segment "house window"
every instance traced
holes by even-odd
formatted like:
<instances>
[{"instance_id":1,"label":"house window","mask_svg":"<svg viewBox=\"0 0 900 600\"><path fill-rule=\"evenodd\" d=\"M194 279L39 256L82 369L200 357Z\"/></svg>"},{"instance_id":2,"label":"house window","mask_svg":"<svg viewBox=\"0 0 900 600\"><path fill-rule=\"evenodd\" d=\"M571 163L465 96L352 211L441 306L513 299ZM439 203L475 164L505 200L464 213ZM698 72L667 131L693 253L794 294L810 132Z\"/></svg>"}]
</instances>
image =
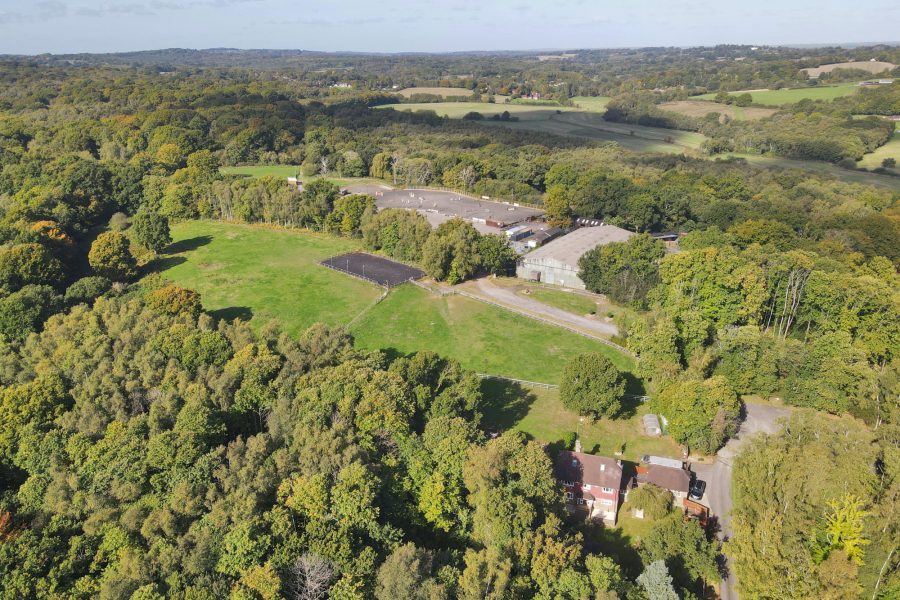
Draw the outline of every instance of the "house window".
<instances>
[{"instance_id":1,"label":"house window","mask_svg":"<svg viewBox=\"0 0 900 600\"><path fill-rule=\"evenodd\" d=\"M574 497L572 492L567 492L566 495L569 500L572 500L573 498Z\"/></svg>"},{"instance_id":2,"label":"house window","mask_svg":"<svg viewBox=\"0 0 900 600\"><path fill-rule=\"evenodd\" d=\"M603 487L602 490L605 493L612 493L613 491L613 489L608 487Z\"/></svg>"},{"instance_id":3,"label":"house window","mask_svg":"<svg viewBox=\"0 0 900 600\"><path fill-rule=\"evenodd\" d=\"M600 502L603 505L607 506L611 506L615 503L611 500L607 499L601 499Z\"/></svg>"},{"instance_id":4,"label":"house window","mask_svg":"<svg viewBox=\"0 0 900 600\"><path fill-rule=\"evenodd\" d=\"M579 505L583 505L585 502L584 498L579 498L578 497L577 502Z\"/></svg>"},{"instance_id":5,"label":"house window","mask_svg":"<svg viewBox=\"0 0 900 600\"><path fill-rule=\"evenodd\" d=\"M584 490L589 490L591 489L591 485L587 484L583 484L583 486L582 486Z\"/></svg>"}]
</instances>

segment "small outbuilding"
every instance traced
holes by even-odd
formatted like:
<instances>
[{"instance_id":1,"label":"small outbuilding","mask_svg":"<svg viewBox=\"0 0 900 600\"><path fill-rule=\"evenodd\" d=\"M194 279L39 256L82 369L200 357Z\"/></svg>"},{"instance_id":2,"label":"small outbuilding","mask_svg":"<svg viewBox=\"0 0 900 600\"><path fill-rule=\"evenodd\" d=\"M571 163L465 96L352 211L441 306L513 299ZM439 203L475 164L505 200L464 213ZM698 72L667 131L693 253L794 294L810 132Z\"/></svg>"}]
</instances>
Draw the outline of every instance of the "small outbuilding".
<instances>
[{"instance_id":1,"label":"small outbuilding","mask_svg":"<svg viewBox=\"0 0 900 600\"><path fill-rule=\"evenodd\" d=\"M656 437L661 435L662 431L659 420L655 414L650 413L643 416L643 425L647 435Z\"/></svg>"}]
</instances>

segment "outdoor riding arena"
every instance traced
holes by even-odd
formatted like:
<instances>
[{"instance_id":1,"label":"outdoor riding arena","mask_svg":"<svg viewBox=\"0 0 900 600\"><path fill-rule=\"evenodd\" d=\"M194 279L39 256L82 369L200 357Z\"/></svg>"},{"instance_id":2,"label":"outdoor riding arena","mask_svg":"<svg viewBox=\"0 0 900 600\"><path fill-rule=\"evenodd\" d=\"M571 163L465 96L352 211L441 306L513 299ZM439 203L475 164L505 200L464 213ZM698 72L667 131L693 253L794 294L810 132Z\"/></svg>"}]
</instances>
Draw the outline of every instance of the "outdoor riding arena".
<instances>
[{"instance_id":1,"label":"outdoor riding arena","mask_svg":"<svg viewBox=\"0 0 900 600\"><path fill-rule=\"evenodd\" d=\"M458 217L470 222L482 233L498 233L505 227L537 217L543 214L541 210L509 203L477 198L455 192L426 189L393 189L386 186L370 185L366 186L353 186L347 189L352 193L364 193L374 196L378 209L397 208L419 211L428 219L433 228L447 220Z\"/></svg>"},{"instance_id":2,"label":"outdoor riding arena","mask_svg":"<svg viewBox=\"0 0 900 600\"><path fill-rule=\"evenodd\" d=\"M319 264L324 266L376 284L388 288L392 288L412 280L422 278L426 274L419 269L392 260L362 252L353 252L326 259Z\"/></svg>"}]
</instances>

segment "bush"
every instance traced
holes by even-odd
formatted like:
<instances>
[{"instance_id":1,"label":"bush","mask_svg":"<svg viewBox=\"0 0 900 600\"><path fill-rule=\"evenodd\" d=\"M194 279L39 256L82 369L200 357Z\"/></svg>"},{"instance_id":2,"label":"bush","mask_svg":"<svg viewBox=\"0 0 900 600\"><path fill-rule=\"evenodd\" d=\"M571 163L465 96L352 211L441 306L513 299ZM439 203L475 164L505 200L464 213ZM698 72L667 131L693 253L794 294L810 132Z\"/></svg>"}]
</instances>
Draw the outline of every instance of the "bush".
<instances>
[{"instance_id":1,"label":"bush","mask_svg":"<svg viewBox=\"0 0 900 600\"><path fill-rule=\"evenodd\" d=\"M562 445L564 449L569 450L573 450L577 439L577 435L576 432L565 432L562 437Z\"/></svg>"},{"instance_id":2,"label":"bush","mask_svg":"<svg viewBox=\"0 0 900 600\"><path fill-rule=\"evenodd\" d=\"M201 308L200 294L193 290L182 288L176 285L170 284L149 293L147 299L148 305L159 311L174 315L181 314L188 314L194 317L199 315Z\"/></svg>"},{"instance_id":3,"label":"bush","mask_svg":"<svg viewBox=\"0 0 900 600\"><path fill-rule=\"evenodd\" d=\"M642 510L645 518L652 520L657 520L667 515L671 509L674 498L673 494L669 491L652 484L645 484L629 492L628 503L633 509Z\"/></svg>"},{"instance_id":4,"label":"bush","mask_svg":"<svg viewBox=\"0 0 900 600\"><path fill-rule=\"evenodd\" d=\"M66 290L64 298L66 303L70 305L81 303L88 303L108 291L111 287L111 283L109 279L99 276L88 276L76 281Z\"/></svg>"},{"instance_id":5,"label":"bush","mask_svg":"<svg viewBox=\"0 0 900 600\"><path fill-rule=\"evenodd\" d=\"M115 212L111 217L109 221L109 226L110 230L120 232L124 231L129 227L128 218L124 213L120 212Z\"/></svg>"},{"instance_id":6,"label":"bush","mask_svg":"<svg viewBox=\"0 0 900 600\"><path fill-rule=\"evenodd\" d=\"M463 120L469 120L473 121L478 120L484 120L484 117L482 113L476 111L472 111L467 113L463 116Z\"/></svg>"},{"instance_id":7,"label":"bush","mask_svg":"<svg viewBox=\"0 0 900 600\"><path fill-rule=\"evenodd\" d=\"M888 157L888 158L883 159L881 164L883 168L890 169L895 168L896 164L896 159L892 157Z\"/></svg>"}]
</instances>

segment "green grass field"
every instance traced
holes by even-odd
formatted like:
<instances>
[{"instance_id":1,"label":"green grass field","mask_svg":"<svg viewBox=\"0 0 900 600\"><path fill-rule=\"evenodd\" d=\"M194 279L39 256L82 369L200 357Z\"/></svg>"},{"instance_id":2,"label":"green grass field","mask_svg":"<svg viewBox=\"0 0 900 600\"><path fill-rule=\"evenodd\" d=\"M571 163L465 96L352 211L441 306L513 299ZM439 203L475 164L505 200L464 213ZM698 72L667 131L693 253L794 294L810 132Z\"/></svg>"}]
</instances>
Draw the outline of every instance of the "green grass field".
<instances>
[{"instance_id":1,"label":"green grass field","mask_svg":"<svg viewBox=\"0 0 900 600\"><path fill-rule=\"evenodd\" d=\"M859 88L856 82L831 86L817 86L805 88L754 91L750 92L754 103L770 106L781 106L786 104L795 103L805 99L818 100L832 100L836 98L853 94L857 92ZM713 100L717 94L711 93L692 97L692 99ZM737 91L731 93L732 97L746 92Z\"/></svg>"},{"instance_id":2,"label":"green grass field","mask_svg":"<svg viewBox=\"0 0 900 600\"><path fill-rule=\"evenodd\" d=\"M557 290L549 288L529 288L526 296L538 301L578 315L583 315L594 314L597 310L597 303L590 298L574 292L568 292L564 290Z\"/></svg>"},{"instance_id":3,"label":"green grass field","mask_svg":"<svg viewBox=\"0 0 900 600\"><path fill-rule=\"evenodd\" d=\"M437 103L411 103L382 105L374 108L381 109L392 109L411 112L422 111L434 111L440 116L451 118L461 118L469 112L478 112L488 118L496 114L501 114L506 111L522 120L538 120L545 119L559 111L565 112L579 110L573 107L563 107L502 103L456 102L441 102Z\"/></svg>"},{"instance_id":4,"label":"green grass field","mask_svg":"<svg viewBox=\"0 0 900 600\"><path fill-rule=\"evenodd\" d=\"M275 319L285 331L295 335L317 321L333 326L346 325L358 317L350 328L360 347L406 353L427 349L458 360L467 368L488 373L541 382L557 383L563 366L576 353L592 351L606 353L622 370L631 371L633 359L590 339L475 300L455 295L441 297L410 285L394 289L382 303L374 304L384 290L376 286L318 265L319 260L360 247L356 241L309 233L211 221L189 221L173 225L174 252L157 262L163 278L200 291L204 308L217 316L243 318L258 326Z\"/></svg>"},{"instance_id":5,"label":"green grass field","mask_svg":"<svg viewBox=\"0 0 900 600\"><path fill-rule=\"evenodd\" d=\"M861 167L869 169L880 167L882 162L885 158L894 158L898 165L900 165L900 123L895 123L895 129L894 134L887 144L880 147L873 152L865 155L857 164ZM893 171L898 172L896 166Z\"/></svg>"},{"instance_id":6,"label":"green grass field","mask_svg":"<svg viewBox=\"0 0 900 600\"><path fill-rule=\"evenodd\" d=\"M571 98L577 107L588 111L602 113L606 111L606 106L612 98L605 96L590 97L584 96L577 96Z\"/></svg>"},{"instance_id":7,"label":"green grass field","mask_svg":"<svg viewBox=\"0 0 900 600\"><path fill-rule=\"evenodd\" d=\"M227 175L239 175L253 178L271 176L282 178L294 177L298 176L299 167L294 166L276 165L253 165L249 166L229 167L220 167L220 173ZM373 183L384 184L381 180L365 177L345 177L329 176L325 178L339 186L355 185ZM299 176L300 181L307 182L317 177L311 177Z\"/></svg>"},{"instance_id":8,"label":"green grass field","mask_svg":"<svg viewBox=\"0 0 900 600\"><path fill-rule=\"evenodd\" d=\"M176 247L185 250L162 259L163 277L200 292L204 308L217 316L251 318L255 324L263 324L274 318L288 333L297 334L317 321L334 326L345 324L373 303L381 293L380 288L318 265L318 260L358 248L359 244L353 241L316 234L301 234L280 230L210 221L191 221L176 224L171 228Z\"/></svg>"},{"instance_id":9,"label":"green grass field","mask_svg":"<svg viewBox=\"0 0 900 600\"><path fill-rule=\"evenodd\" d=\"M543 132L556 135L575 137L601 142L615 142L624 148L637 152L680 153L695 153L706 138L699 133L610 122L604 120L600 114L587 112L568 112L561 114L547 115L545 119L514 122L505 122L485 121L485 123Z\"/></svg>"},{"instance_id":10,"label":"green grass field","mask_svg":"<svg viewBox=\"0 0 900 600\"><path fill-rule=\"evenodd\" d=\"M733 153L724 156L732 156L746 159L749 163L763 167L794 168L833 176L845 182L872 185L900 191L900 178L889 175L885 175L863 171L846 169L831 163L820 161L805 161L776 157L747 154Z\"/></svg>"},{"instance_id":11,"label":"green grass field","mask_svg":"<svg viewBox=\"0 0 900 600\"><path fill-rule=\"evenodd\" d=\"M562 329L541 323L491 305L457 295L439 296L414 286L409 285L394 289L386 299L371 309L353 325L351 330L360 347L390 349L405 354L420 350L428 350L457 359L464 367L481 372L540 382L558 383L563 366L570 357L583 352L600 352L605 354L622 370L633 370L632 359L602 344Z\"/></svg>"},{"instance_id":12,"label":"green grass field","mask_svg":"<svg viewBox=\"0 0 900 600\"><path fill-rule=\"evenodd\" d=\"M298 175L299 170L299 166L287 165L260 165L255 166L221 167L220 172L227 175L239 175L253 177L275 176L283 178L294 177Z\"/></svg>"}]
</instances>

